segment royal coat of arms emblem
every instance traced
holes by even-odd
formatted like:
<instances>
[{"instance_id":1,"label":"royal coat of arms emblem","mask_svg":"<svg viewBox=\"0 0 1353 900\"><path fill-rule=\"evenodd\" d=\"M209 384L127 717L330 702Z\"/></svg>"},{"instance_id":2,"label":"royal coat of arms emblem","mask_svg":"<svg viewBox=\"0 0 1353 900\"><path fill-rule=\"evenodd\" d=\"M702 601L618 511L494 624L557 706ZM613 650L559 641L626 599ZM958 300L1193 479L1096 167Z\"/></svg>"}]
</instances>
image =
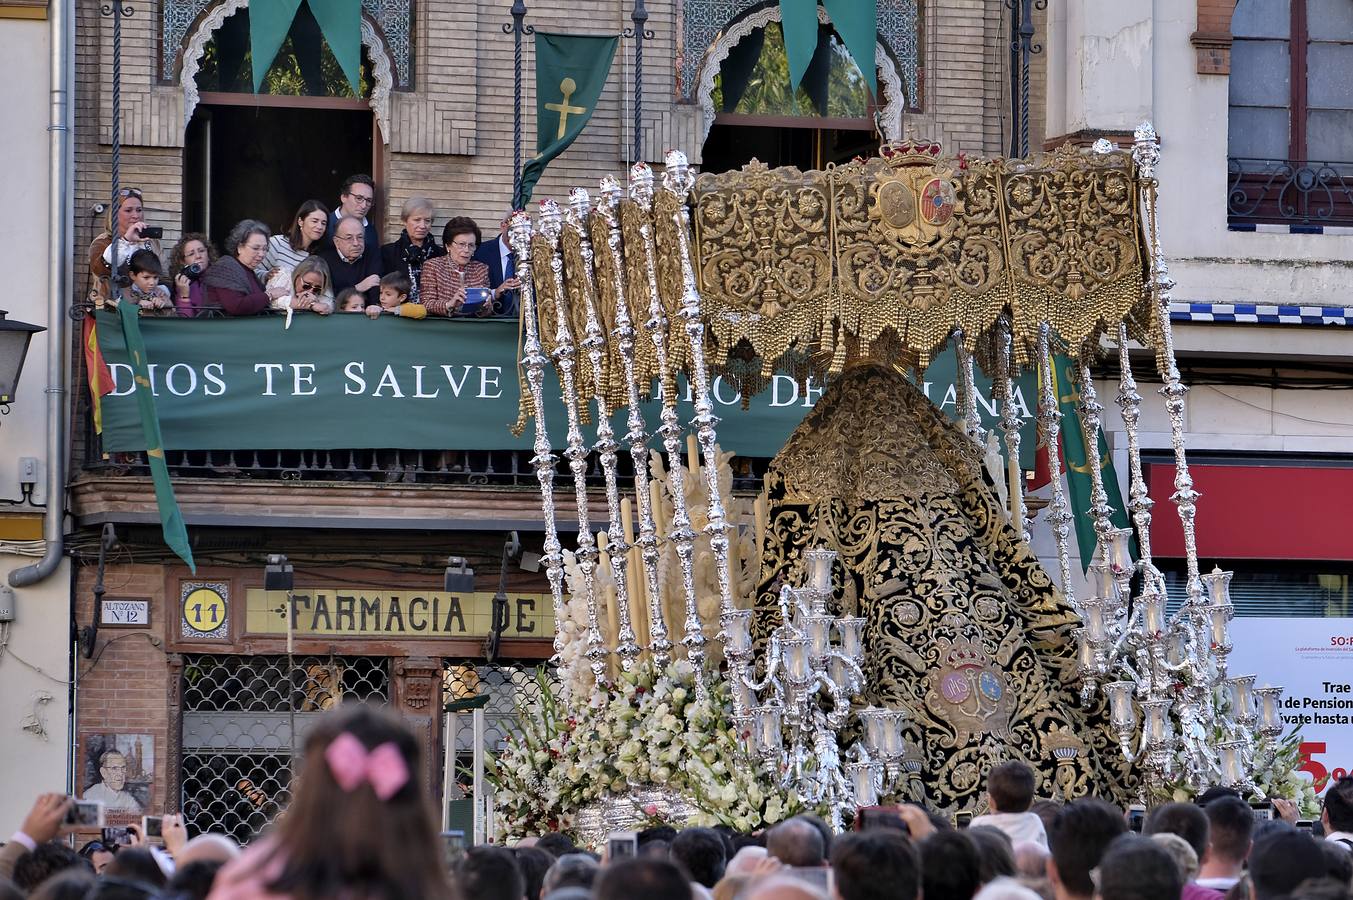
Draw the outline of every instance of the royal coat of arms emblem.
<instances>
[{"instance_id":1,"label":"royal coat of arms emblem","mask_svg":"<svg viewBox=\"0 0 1353 900\"><path fill-rule=\"evenodd\" d=\"M953 230L957 203L955 190L950 177L953 173L938 159L939 145L909 143L891 146L892 153L885 155L889 165L869 188L869 214L876 226L888 236L908 247L927 248L948 237Z\"/></svg>"},{"instance_id":2,"label":"royal coat of arms emblem","mask_svg":"<svg viewBox=\"0 0 1353 900\"><path fill-rule=\"evenodd\" d=\"M940 666L927 676L926 704L936 716L950 724L956 731L955 741L958 746L965 745L973 734L989 734L1002 740L1012 737L1010 722L1014 694L1008 690L1006 674L977 643L961 637L953 641L942 637L937 639L940 649Z\"/></svg>"}]
</instances>

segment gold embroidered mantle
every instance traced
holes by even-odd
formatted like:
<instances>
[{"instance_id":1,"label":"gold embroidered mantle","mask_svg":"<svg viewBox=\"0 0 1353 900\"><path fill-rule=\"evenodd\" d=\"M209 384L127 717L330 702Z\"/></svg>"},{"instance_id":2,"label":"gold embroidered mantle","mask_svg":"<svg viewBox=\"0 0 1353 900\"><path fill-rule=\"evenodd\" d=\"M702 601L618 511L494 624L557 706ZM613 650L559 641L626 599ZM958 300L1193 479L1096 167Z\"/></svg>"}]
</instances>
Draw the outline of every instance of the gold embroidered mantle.
<instances>
[{"instance_id":1,"label":"gold embroidered mantle","mask_svg":"<svg viewBox=\"0 0 1353 900\"><path fill-rule=\"evenodd\" d=\"M1126 800L1132 778L1104 716L1102 695L1090 711L1080 709L1073 630L1079 622L1025 543L1014 533L984 481L975 446L903 376L871 364L852 367L834 381L773 462L768 479L769 521L763 546L763 581L759 588L757 633L763 637L778 623L778 586L804 583L803 551L821 545L840 553L834 588L842 613L866 616L866 702L908 711L910 738L923 754L924 800L943 808L972 808L981 802L984 773L1001 761L1021 757L1040 773L1040 795L1075 796L1104 791Z\"/></svg>"}]
</instances>

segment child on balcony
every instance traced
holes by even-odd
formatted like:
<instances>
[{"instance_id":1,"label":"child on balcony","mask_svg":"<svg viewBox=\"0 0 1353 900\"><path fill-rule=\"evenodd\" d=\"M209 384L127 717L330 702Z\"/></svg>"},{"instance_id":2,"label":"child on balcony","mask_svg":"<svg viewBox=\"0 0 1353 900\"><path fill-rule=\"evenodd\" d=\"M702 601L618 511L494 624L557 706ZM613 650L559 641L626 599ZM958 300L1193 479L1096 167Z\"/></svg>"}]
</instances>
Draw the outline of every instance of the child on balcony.
<instances>
[{"instance_id":1,"label":"child on balcony","mask_svg":"<svg viewBox=\"0 0 1353 900\"><path fill-rule=\"evenodd\" d=\"M130 284L123 288L120 300L135 303L139 308L139 314L156 316L169 315L174 312L173 302L168 288L160 283L162 272L162 264L157 254L153 250L141 249L133 253L128 262L128 270L130 277Z\"/></svg>"},{"instance_id":2,"label":"child on balcony","mask_svg":"<svg viewBox=\"0 0 1353 900\"><path fill-rule=\"evenodd\" d=\"M365 295L352 286L343 290L338 294L336 302L338 307L338 311L344 313L365 313Z\"/></svg>"},{"instance_id":3,"label":"child on balcony","mask_svg":"<svg viewBox=\"0 0 1353 900\"><path fill-rule=\"evenodd\" d=\"M366 309L367 315L374 319L379 317L382 313L417 319L421 319L427 316L426 308L420 304L408 301L412 289L409 277L402 271L388 273L381 278L379 294L380 307L371 306Z\"/></svg>"}]
</instances>

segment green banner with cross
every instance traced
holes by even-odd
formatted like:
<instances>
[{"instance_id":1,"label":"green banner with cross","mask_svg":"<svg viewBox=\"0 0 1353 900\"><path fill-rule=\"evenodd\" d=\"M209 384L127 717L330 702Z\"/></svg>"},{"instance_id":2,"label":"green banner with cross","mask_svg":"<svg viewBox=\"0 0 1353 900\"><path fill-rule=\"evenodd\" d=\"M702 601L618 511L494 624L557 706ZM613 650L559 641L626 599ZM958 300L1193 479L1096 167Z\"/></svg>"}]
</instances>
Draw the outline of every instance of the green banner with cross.
<instances>
[{"instance_id":1,"label":"green banner with cross","mask_svg":"<svg viewBox=\"0 0 1353 900\"><path fill-rule=\"evenodd\" d=\"M547 165L570 145L590 120L605 84L618 41L616 36L571 35L537 32L535 36L537 155L525 164L513 207L523 210Z\"/></svg>"}]
</instances>

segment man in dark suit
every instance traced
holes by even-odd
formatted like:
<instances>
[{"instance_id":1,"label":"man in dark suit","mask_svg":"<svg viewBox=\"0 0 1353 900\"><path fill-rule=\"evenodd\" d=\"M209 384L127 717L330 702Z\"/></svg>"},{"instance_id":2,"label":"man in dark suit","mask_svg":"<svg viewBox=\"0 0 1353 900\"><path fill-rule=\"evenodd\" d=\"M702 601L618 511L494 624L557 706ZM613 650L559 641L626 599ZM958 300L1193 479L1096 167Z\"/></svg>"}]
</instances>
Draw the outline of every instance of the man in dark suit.
<instances>
[{"instance_id":1,"label":"man in dark suit","mask_svg":"<svg viewBox=\"0 0 1353 900\"><path fill-rule=\"evenodd\" d=\"M333 291L335 295L352 286L364 294L366 305L379 307L380 278L383 273L379 248L366 244L365 231L361 219L350 216L340 218L335 228L333 246L317 254L328 266L331 274Z\"/></svg>"},{"instance_id":2,"label":"man in dark suit","mask_svg":"<svg viewBox=\"0 0 1353 900\"><path fill-rule=\"evenodd\" d=\"M339 206L330 212L326 233L314 250L316 254L333 247L338 222L345 216L355 217L363 223L365 244L369 248L375 248L379 253L380 243L375 225L369 217L374 205L375 188L372 176L364 174L355 174L348 177L341 186Z\"/></svg>"},{"instance_id":3,"label":"man in dark suit","mask_svg":"<svg viewBox=\"0 0 1353 900\"><path fill-rule=\"evenodd\" d=\"M477 249L473 258L486 264L489 270L490 286L494 292L498 317L516 317L518 308L518 290L521 284L515 273L515 255L508 244L507 233L510 212L501 219L499 236L495 240L481 244Z\"/></svg>"}]
</instances>

